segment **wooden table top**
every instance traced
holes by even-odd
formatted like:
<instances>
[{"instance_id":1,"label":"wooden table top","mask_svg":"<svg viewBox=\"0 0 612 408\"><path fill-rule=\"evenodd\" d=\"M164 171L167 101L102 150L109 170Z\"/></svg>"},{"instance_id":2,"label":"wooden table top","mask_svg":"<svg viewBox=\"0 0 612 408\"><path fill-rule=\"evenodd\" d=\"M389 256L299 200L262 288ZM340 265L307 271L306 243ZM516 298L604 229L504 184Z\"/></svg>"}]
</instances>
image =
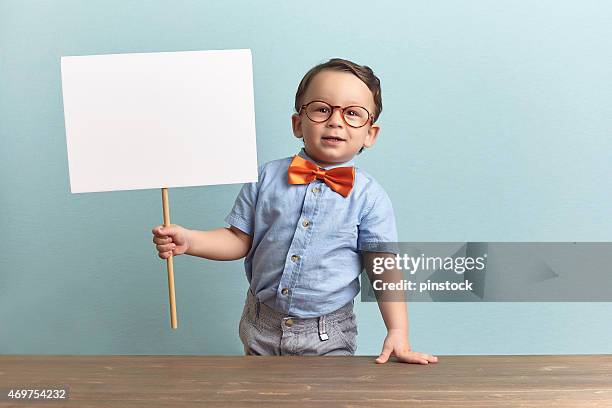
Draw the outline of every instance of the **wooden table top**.
<instances>
[{"instance_id":1,"label":"wooden table top","mask_svg":"<svg viewBox=\"0 0 612 408\"><path fill-rule=\"evenodd\" d=\"M188 356L56 356L0 355L0 407L136 407L308 407L394 407L398 406L443 407L612 407L612 355L496 356L440 356L438 364L420 365L398 363L394 361L381 365L374 364L374 356L336 357ZM68 387L68 399L60 401L9 400L5 393L12 387L19 389Z\"/></svg>"}]
</instances>

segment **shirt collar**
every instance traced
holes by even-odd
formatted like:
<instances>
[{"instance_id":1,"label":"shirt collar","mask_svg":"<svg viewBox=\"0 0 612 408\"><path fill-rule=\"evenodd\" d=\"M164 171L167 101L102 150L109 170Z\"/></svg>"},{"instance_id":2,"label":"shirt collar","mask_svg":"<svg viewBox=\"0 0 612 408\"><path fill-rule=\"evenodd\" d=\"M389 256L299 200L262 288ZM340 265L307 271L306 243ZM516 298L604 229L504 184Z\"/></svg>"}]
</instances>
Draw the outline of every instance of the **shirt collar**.
<instances>
[{"instance_id":1,"label":"shirt collar","mask_svg":"<svg viewBox=\"0 0 612 408\"><path fill-rule=\"evenodd\" d=\"M354 162L355 160L354 155L349 161L342 163L321 167L322 169L329 170L337 167L354 166ZM318 165L315 160L314 160L305 152L305 148L302 148L298 154L301 157L317 165Z\"/></svg>"}]
</instances>

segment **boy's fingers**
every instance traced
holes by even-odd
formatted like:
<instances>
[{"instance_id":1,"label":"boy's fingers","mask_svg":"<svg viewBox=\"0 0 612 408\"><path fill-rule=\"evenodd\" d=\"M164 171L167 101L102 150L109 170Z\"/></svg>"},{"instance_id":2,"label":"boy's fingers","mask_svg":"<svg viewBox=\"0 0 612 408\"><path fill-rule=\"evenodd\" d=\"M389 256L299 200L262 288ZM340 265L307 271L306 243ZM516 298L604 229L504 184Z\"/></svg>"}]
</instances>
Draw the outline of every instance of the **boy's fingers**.
<instances>
[{"instance_id":1,"label":"boy's fingers","mask_svg":"<svg viewBox=\"0 0 612 408\"><path fill-rule=\"evenodd\" d=\"M393 350L392 347L388 346L384 346L382 351L378 358L376 360L377 363L386 363L388 360L390 355Z\"/></svg>"},{"instance_id":2,"label":"boy's fingers","mask_svg":"<svg viewBox=\"0 0 612 408\"><path fill-rule=\"evenodd\" d=\"M170 252L161 252L158 254L160 258L165 259L169 258L172 254L171 250Z\"/></svg>"},{"instance_id":3,"label":"boy's fingers","mask_svg":"<svg viewBox=\"0 0 612 408\"><path fill-rule=\"evenodd\" d=\"M387 362L389 358L389 355L383 354L381 354L375 361L377 362L375 363L383 364Z\"/></svg>"},{"instance_id":4,"label":"boy's fingers","mask_svg":"<svg viewBox=\"0 0 612 408\"><path fill-rule=\"evenodd\" d=\"M153 234L157 237L161 238L165 238L174 236L177 232L178 230L173 226L158 226L153 229Z\"/></svg>"},{"instance_id":5,"label":"boy's fingers","mask_svg":"<svg viewBox=\"0 0 612 408\"><path fill-rule=\"evenodd\" d=\"M433 356L423 353L411 353L407 355L402 356L406 361L415 363L424 364L434 363L437 362L437 357Z\"/></svg>"},{"instance_id":6,"label":"boy's fingers","mask_svg":"<svg viewBox=\"0 0 612 408\"><path fill-rule=\"evenodd\" d=\"M168 252L173 250L177 246L174 244L168 244L166 245L159 245L157 246L157 250L160 252Z\"/></svg>"},{"instance_id":7,"label":"boy's fingers","mask_svg":"<svg viewBox=\"0 0 612 408\"><path fill-rule=\"evenodd\" d=\"M419 353L419 357L424 360L426 360L429 362L435 362L437 361L437 357L434 356L429 354L423 353Z\"/></svg>"},{"instance_id":8,"label":"boy's fingers","mask_svg":"<svg viewBox=\"0 0 612 408\"><path fill-rule=\"evenodd\" d=\"M401 361L411 363L426 364L430 363L425 359L421 358L417 356L411 355L405 355L398 359Z\"/></svg>"},{"instance_id":9,"label":"boy's fingers","mask_svg":"<svg viewBox=\"0 0 612 408\"><path fill-rule=\"evenodd\" d=\"M153 240L154 243L157 244L167 244L172 242L172 238L164 238L154 237Z\"/></svg>"},{"instance_id":10,"label":"boy's fingers","mask_svg":"<svg viewBox=\"0 0 612 408\"><path fill-rule=\"evenodd\" d=\"M167 235L175 230L174 225L173 226L172 224L167 226L161 225L158 226L153 228L153 233L159 235Z\"/></svg>"}]
</instances>

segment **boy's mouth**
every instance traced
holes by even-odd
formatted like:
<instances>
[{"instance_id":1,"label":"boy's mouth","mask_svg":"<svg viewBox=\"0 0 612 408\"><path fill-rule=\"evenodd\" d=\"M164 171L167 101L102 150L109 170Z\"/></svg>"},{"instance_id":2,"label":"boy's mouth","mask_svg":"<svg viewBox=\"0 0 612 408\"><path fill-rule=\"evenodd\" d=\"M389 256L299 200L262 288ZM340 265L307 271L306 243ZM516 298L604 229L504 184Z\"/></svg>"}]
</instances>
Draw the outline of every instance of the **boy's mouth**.
<instances>
[{"instance_id":1,"label":"boy's mouth","mask_svg":"<svg viewBox=\"0 0 612 408\"><path fill-rule=\"evenodd\" d=\"M339 143L345 141L345 139L335 136L323 136L322 139L331 143Z\"/></svg>"}]
</instances>

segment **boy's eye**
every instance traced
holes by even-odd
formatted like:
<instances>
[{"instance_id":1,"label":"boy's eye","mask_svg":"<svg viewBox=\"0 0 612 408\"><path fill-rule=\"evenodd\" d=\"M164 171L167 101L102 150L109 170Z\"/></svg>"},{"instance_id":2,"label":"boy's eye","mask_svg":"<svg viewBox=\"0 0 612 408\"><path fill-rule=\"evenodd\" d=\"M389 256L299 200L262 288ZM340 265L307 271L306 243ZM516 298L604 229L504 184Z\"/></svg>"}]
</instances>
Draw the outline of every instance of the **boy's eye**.
<instances>
[{"instance_id":1,"label":"boy's eye","mask_svg":"<svg viewBox=\"0 0 612 408\"><path fill-rule=\"evenodd\" d=\"M346 111L346 115L350 117L358 118L362 118L367 116L366 112L363 109L357 108L353 109L350 109Z\"/></svg>"},{"instance_id":2,"label":"boy's eye","mask_svg":"<svg viewBox=\"0 0 612 408\"><path fill-rule=\"evenodd\" d=\"M327 113L329 110L325 107L320 107L319 109L318 107L318 111L322 113Z\"/></svg>"}]
</instances>

